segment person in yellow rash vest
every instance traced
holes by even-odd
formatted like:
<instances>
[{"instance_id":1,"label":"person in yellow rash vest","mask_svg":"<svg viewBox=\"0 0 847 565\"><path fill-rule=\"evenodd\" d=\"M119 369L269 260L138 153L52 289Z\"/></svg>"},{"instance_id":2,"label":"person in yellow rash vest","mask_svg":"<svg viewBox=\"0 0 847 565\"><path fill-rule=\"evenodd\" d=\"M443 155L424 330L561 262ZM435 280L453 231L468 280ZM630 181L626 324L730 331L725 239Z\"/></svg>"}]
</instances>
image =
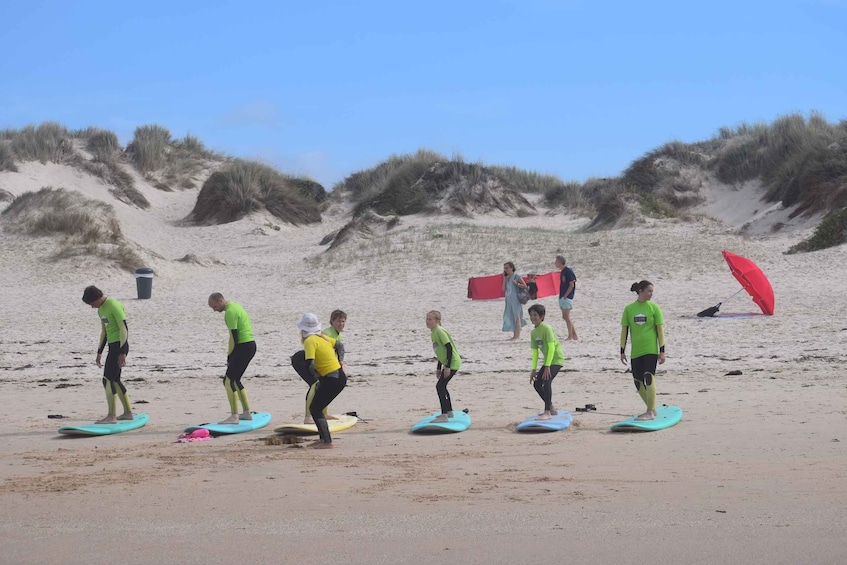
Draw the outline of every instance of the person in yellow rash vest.
<instances>
[{"instance_id":1,"label":"person in yellow rash vest","mask_svg":"<svg viewBox=\"0 0 847 565\"><path fill-rule=\"evenodd\" d=\"M107 416L97 421L96 424L113 424L120 420L133 420L131 405L125 388L120 379L129 349L128 342L128 328L125 312L121 303L115 299L104 296L102 291L93 285L85 288L82 299L86 304L97 309L101 322L101 334L96 357L96 366L104 368L103 384L106 394L108 410ZM116 417L116 396L120 399L124 410L122 415ZM105 366L101 362L101 355L108 343L108 350Z\"/></svg>"},{"instance_id":2,"label":"person in yellow rash vest","mask_svg":"<svg viewBox=\"0 0 847 565\"><path fill-rule=\"evenodd\" d=\"M252 420L252 414L250 410L247 395L241 380L243 375L256 352L256 344L253 337L250 319L242 306L234 302L225 300L221 293L212 293L208 300L209 306L216 312L224 312L225 321L229 334L229 340L227 360L227 369L223 381L230 407L230 416L219 423L224 424L238 424L240 420ZM238 414L238 402L240 398L243 410L242 414Z\"/></svg>"},{"instance_id":3,"label":"person in yellow rash vest","mask_svg":"<svg viewBox=\"0 0 847 565\"><path fill-rule=\"evenodd\" d=\"M656 387L655 376L657 365L665 363L665 343L663 315L660 308L651 301L653 294L653 284L645 279L632 285L630 290L637 293L638 299L625 307L621 322L622 327L620 339L620 357L623 364L627 363L625 350L628 334L632 335L631 353L630 351L632 375L639 395L645 403L647 408L645 412L636 417L637 420L653 420L656 416Z\"/></svg>"},{"instance_id":4,"label":"person in yellow rash vest","mask_svg":"<svg viewBox=\"0 0 847 565\"><path fill-rule=\"evenodd\" d=\"M306 396L304 424L314 424L310 411L310 405L317 389L318 380L309 371L304 349L291 356L291 364L295 371L309 386ZM347 315L344 311L336 309L330 315L330 326L322 330L322 334L335 339L335 351L343 372L345 351L342 333L346 323ZM323 409L324 417L328 420L338 420L336 416L328 414L328 406Z\"/></svg>"}]
</instances>

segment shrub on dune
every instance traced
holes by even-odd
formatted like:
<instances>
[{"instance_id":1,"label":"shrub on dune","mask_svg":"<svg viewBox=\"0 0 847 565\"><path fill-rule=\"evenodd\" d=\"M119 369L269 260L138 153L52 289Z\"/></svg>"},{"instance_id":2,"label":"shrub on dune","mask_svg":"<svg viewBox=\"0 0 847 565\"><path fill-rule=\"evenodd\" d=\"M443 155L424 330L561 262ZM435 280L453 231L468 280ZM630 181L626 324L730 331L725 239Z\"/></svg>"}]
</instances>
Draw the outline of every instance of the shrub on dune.
<instances>
[{"instance_id":1,"label":"shrub on dune","mask_svg":"<svg viewBox=\"0 0 847 565\"><path fill-rule=\"evenodd\" d=\"M204 224L218 224L236 221L251 213L264 209L284 221L296 225L319 222L321 218L317 203L314 199L305 196L282 174L268 166L252 161L236 160L229 166L212 174L204 184L200 191L194 208L186 220L190 222Z\"/></svg>"},{"instance_id":2,"label":"shrub on dune","mask_svg":"<svg viewBox=\"0 0 847 565\"><path fill-rule=\"evenodd\" d=\"M36 127L29 125L11 135L11 148L17 158L22 161L38 161L42 163L52 162L60 163L74 154L71 134L66 127L54 122L46 122Z\"/></svg>"},{"instance_id":3,"label":"shrub on dune","mask_svg":"<svg viewBox=\"0 0 847 565\"><path fill-rule=\"evenodd\" d=\"M5 141L0 140L0 171L6 171L17 172L18 170L15 164L15 155L9 143Z\"/></svg>"},{"instance_id":4,"label":"shrub on dune","mask_svg":"<svg viewBox=\"0 0 847 565\"><path fill-rule=\"evenodd\" d=\"M166 164L168 147L171 141L171 135L169 130L161 126L155 124L136 127L133 140L126 148L132 162L140 172L145 173L163 168Z\"/></svg>"}]
</instances>

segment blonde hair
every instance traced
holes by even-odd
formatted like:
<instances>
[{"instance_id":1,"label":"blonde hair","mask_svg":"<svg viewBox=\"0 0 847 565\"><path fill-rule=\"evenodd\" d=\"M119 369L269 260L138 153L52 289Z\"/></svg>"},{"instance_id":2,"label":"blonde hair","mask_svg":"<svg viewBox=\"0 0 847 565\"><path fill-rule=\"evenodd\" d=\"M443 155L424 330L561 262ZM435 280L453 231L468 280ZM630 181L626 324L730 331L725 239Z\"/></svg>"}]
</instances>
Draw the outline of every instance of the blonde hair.
<instances>
[{"instance_id":1,"label":"blonde hair","mask_svg":"<svg viewBox=\"0 0 847 565\"><path fill-rule=\"evenodd\" d=\"M432 310L427 313L427 317L432 316L433 318L434 319L440 323L442 318L440 311L434 310Z\"/></svg>"}]
</instances>

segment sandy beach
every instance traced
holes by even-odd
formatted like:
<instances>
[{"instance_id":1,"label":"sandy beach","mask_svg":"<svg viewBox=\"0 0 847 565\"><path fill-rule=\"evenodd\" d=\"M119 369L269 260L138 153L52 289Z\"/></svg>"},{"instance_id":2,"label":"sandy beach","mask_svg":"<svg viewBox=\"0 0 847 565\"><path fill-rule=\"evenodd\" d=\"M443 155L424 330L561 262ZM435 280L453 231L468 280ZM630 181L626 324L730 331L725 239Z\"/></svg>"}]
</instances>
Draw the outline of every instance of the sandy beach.
<instances>
[{"instance_id":1,"label":"sandy beach","mask_svg":"<svg viewBox=\"0 0 847 565\"><path fill-rule=\"evenodd\" d=\"M578 232L587 219L564 216L407 217L384 237L359 240L327 253L319 241L346 222L344 207L333 206L318 225L296 228L264 214L221 226L185 227L179 224L194 204L196 192L144 192L153 206L144 212L111 199L106 186L68 173L63 166L25 163L19 173L0 173L0 186L16 195L51 183L113 203L127 239L141 246L155 272L152 300L137 300L134 276L87 259L49 262L53 241L3 233L0 261L5 331L0 339L0 389L8 406L0 415L0 562L13 564L136 563L421 563L427 560L499 564L571 561L603 563L843 563L847 557L847 459L844 294L847 252L843 247L807 254L782 254L810 232L799 228L753 238L739 236L737 226L710 219L650 221L638 227L593 233ZM554 382L555 405L575 413L571 429L551 434L518 434L514 426L542 407L530 383L529 326L516 344L501 330L503 301L471 301L466 297L468 277L498 273L504 261L515 261L519 273L552 271L561 252L579 279L573 316L581 341L564 343L566 367ZM302 420L305 385L290 367L289 358L300 346L295 323L305 311L315 312L325 325L333 308L345 309L349 386L330 407L334 414L355 411L366 421L334 436L337 449L322 451L265 443L274 426ZM609 425L644 409L617 352L621 310L635 298L628 287L639 279L649 279L665 316L668 360L657 374L660 403L682 407L684 420L674 428L647 434L611 434ZM56 434L60 425L87 423L106 413L100 372L93 362L100 328L96 314L79 299L89 283L125 304L132 348L123 375L136 412L149 414L150 422L139 430L107 437L69 438ZM251 317L259 351L244 378L253 409L274 415L269 428L191 445L174 443L185 426L224 418L229 410L221 384L227 336L222 315L211 311L205 301L215 291L243 305ZM449 384L455 407L468 409L474 424L464 433L440 436L411 436L409 426L438 408L425 312L439 309L463 356L462 372ZM695 314L739 289L720 255L723 248L753 259L766 272L776 292L776 314L700 319ZM757 307L742 293L721 306L722 313L755 313ZM560 337L566 334L554 297L540 299ZM589 402L597 412L574 412ZM179 262L190 253L198 262Z\"/></svg>"}]
</instances>

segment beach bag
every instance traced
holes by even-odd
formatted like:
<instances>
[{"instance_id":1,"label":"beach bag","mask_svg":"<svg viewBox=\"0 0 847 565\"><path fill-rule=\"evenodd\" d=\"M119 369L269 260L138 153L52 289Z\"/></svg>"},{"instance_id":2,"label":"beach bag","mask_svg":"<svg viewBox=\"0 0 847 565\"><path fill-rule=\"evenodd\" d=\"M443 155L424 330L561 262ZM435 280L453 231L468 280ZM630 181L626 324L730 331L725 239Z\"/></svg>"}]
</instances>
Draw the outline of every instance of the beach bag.
<instances>
[{"instance_id":1,"label":"beach bag","mask_svg":"<svg viewBox=\"0 0 847 565\"><path fill-rule=\"evenodd\" d=\"M517 298L520 304L525 305L528 301L530 296L529 291L525 288L519 288L517 292Z\"/></svg>"}]
</instances>

